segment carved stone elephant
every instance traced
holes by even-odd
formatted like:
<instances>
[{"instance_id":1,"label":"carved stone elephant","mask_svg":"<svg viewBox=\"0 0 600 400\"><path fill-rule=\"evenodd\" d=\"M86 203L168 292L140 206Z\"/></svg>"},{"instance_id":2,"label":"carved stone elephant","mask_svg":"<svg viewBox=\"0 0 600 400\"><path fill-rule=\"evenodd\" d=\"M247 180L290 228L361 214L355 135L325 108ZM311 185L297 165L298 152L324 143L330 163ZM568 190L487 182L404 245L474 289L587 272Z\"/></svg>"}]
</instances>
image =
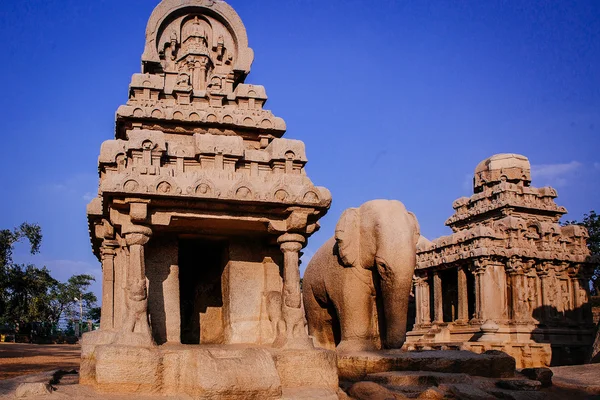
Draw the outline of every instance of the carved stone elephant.
<instances>
[{"instance_id":1,"label":"carved stone elephant","mask_svg":"<svg viewBox=\"0 0 600 400\"><path fill-rule=\"evenodd\" d=\"M316 253L308 265L303 279L303 296L309 331L317 346L342 351L372 350L382 348L400 348L405 343L408 304L416 260L416 246L420 236L417 219L401 202L393 200L372 200L359 207L345 210L336 227L335 236L329 239Z\"/></svg>"}]
</instances>

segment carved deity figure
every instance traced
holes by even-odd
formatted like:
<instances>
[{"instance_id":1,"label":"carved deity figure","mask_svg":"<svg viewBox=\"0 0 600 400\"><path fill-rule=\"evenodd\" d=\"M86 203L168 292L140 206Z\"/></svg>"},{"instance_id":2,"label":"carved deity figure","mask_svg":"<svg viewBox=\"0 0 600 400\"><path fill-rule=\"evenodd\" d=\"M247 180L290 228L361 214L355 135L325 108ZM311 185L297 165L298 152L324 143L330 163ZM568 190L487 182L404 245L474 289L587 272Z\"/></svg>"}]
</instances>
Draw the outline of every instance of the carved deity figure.
<instances>
[{"instance_id":1,"label":"carved deity figure","mask_svg":"<svg viewBox=\"0 0 600 400\"><path fill-rule=\"evenodd\" d=\"M179 88L186 88L186 89L190 87L190 78L189 74L185 73L180 73L177 78L176 85Z\"/></svg>"},{"instance_id":2,"label":"carved deity figure","mask_svg":"<svg viewBox=\"0 0 600 400\"><path fill-rule=\"evenodd\" d=\"M537 304L537 294L536 279L532 277L527 277L527 298L528 314L531 315L534 311Z\"/></svg>"}]
</instances>

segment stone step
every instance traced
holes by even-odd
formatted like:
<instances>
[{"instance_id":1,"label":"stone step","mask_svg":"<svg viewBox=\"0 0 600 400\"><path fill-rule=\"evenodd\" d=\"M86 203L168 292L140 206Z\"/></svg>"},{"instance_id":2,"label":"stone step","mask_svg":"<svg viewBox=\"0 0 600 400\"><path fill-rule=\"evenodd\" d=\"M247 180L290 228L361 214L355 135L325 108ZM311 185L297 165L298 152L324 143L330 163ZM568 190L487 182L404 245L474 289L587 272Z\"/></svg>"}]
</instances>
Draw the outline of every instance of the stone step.
<instances>
[{"instance_id":1,"label":"stone step","mask_svg":"<svg viewBox=\"0 0 600 400\"><path fill-rule=\"evenodd\" d=\"M502 352L488 352L481 354L477 354L467 351L438 351L404 352L400 350L386 350L384 351L362 352L351 352L338 354L338 367L340 379L352 381L364 380L367 375L393 371L421 371L454 373L496 378L508 378L514 376L515 366L515 359Z\"/></svg>"},{"instance_id":2,"label":"stone step","mask_svg":"<svg viewBox=\"0 0 600 400\"><path fill-rule=\"evenodd\" d=\"M404 387L405 386L424 386L428 387L433 386L438 386L441 384L448 384L457 383L461 384L466 383L471 383L472 379L470 375L463 373L449 373L425 371L390 371L380 373L370 374L365 377L365 380L375 382L380 384Z\"/></svg>"}]
</instances>

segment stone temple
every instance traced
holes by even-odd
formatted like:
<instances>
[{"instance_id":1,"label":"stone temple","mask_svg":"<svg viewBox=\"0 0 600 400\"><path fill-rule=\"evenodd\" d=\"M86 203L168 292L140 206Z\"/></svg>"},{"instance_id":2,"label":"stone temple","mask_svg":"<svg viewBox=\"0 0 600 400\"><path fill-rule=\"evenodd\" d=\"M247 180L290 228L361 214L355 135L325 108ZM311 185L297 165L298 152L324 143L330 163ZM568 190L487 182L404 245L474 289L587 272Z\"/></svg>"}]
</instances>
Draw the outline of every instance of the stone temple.
<instances>
[{"instance_id":1,"label":"stone temple","mask_svg":"<svg viewBox=\"0 0 600 400\"><path fill-rule=\"evenodd\" d=\"M81 382L106 391L270 399L301 386L316 388L315 397L335 395L338 384L334 352L315 349L307 333L300 286L299 254L332 202L329 190L314 185L305 173L306 155L302 141L282 138L287 128L284 121L263 108L267 99L264 87L244 83L254 58L243 24L236 12L221 0L163 0L155 9L148 23L141 73L133 75L127 103L117 110L115 139L102 144L99 160L99 195L87 206L93 251L103 263L102 329L84 336Z\"/></svg>"},{"instance_id":2,"label":"stone temple","mask_svg":"<svg viewBox=\"0 0 600 400\"><path fill-rule=\"evenodd\" d=\"M482 161L475 170L473 195L469 198L460 198L453 203L455 213L446 223L455 233L430 242L422 241L418 247L415 275L416 322L412 331L408 333L408 349L457 348L480 352L488 350L501 350L513 356L520 368L577 363L583 363L593 341L595 328L589 303L589 279L594 269L586 243L587 229L577 225L560 226L558 222L567 210L555 204L556 190L550 187L538 188L531 186L530 163L526 157L513 154L499 154Z\"/></svg>"}]
</instances>

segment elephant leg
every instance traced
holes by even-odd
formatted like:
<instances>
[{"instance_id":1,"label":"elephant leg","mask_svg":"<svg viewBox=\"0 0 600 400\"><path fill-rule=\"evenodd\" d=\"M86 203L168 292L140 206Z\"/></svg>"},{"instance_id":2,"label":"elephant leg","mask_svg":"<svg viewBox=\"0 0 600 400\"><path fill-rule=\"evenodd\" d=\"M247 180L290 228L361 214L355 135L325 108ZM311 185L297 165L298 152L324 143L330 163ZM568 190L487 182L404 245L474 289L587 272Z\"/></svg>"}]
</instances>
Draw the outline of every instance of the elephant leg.
<instances>
[{"instance_id":1,"label":"elephant leg","mask_svg":"<svg viewBox=\"0 0 600 400\"><path fill-rule=\"evenodd\" d=\"M340 318L341 330L341 341L337 347L338 352L377 350L373 336L373 299L370 288L366 287L363 282L356 282L356 284L347 286L343 294L343 303L336 305Z\"/></svg>"},{"instance_id":2,"label":"elephant leg","mask_svg":"<svg viewBox=\"0 0 600 400\"><path fill-rule=\"evenodd\" d=\"M309 336L313 337L315 346L331 350L335 350L335 340L333 330L333 319L327 308L322 306L317 300L311 288L307 285L303 288L304 300L304 304L307 316Z\"/></svg>"}]
</instances>

